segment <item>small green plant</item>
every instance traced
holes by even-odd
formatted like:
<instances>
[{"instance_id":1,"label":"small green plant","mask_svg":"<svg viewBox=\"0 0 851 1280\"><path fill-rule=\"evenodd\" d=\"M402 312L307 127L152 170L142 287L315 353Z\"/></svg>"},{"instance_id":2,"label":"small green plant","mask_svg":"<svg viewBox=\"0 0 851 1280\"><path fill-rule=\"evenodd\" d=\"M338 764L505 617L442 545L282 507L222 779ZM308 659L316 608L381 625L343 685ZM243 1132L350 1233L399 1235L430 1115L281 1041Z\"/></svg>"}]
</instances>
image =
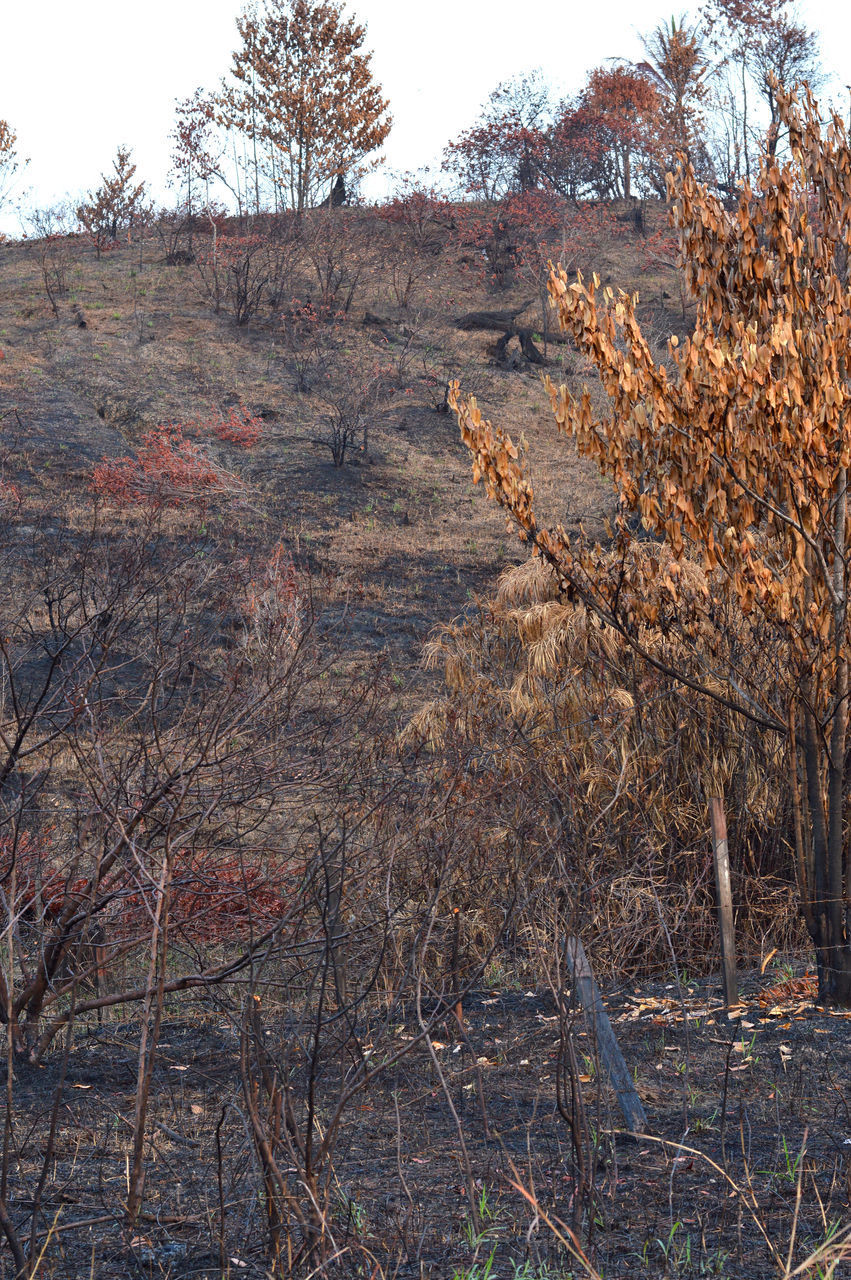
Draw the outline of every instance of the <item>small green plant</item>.
<instances>
[{"instance_id":1,"label":"small green plant","mask_svg":"<svg viewBox=\"0 0 851 1280\"><path fill-rule=\"evenodd\" d=\"M483 976L484 985L494 990L519 989L521 984L517 975L510 972L503 961L497 957L493 957L486 966Z\"/></svg>"},{"instance_id":2,"label":"small green plant","mask_svg":"<svg viewBox=\"0 0 851 1280\"><path fill-rule=\"evenodd\" d=\"M348 1225L356 1237L361 1238L368 1234L368 1227L366 1210L358 1201L342 1194L341 1199L341 1207L342 1213Z\"/></svg>"},{"instance_id":3,"label":"small green plant","mask_svg":"<svg viewBox=\"0 0 851 1280\"><path fill-rule=\"evenodd\" d=\"M716 1108L710 1117L706 1118L698 1116L692 1118L692 1128L694 1132L705 1132L713 1130L716 1127L714 1123L718 1114L718 1109Z\"/></svg>"},{"instance_id":4,"label":"small green plant","mask_svg":"<svg viewBox=\"0 0 851 1280\"><path fill-rule=\"evenodd\" d=\"M793 1157L788 1146L785 1135L781 1135L781 1139L783 1150L785 1165L785 1177L791 1184L797 1181L800 1166L804 1150L803 1148Z\"/></svg>"},{"instance_id":5,"label":"small green plant","mask_svg":"<svg viewBox=\"0 0 851 1280\"><path fill-rule=\"evenodd\" d=\"M471 1214L466 1217L462 1228L465 1240L470 1248L478 1251L482 1244L495 1229L494 1225L497 1214L497 1210L491 1205L487 1185L482 1185L476 1204L476 1215L478 1222L478 1227Z\"/></svg>"},{"instance_id":6,"label":"small green plant","mask_svg":"<svg viewBox=\"0 0 851 1280\"><path fill-rule=\"evenodd\" d=\"M534 1265L528 1260L522 1264L513 1261L514 1273L510 1280L573 1280L574 1272L555 1271L545 1263Z\"/></svg>"},{"instance_id":7,"label":"small green plant","mask_svg":"<svg viewBox=\"0 0 851 1280\"><path fill-rule=\"evenodd\" d=\"M782 1157L782 1167L778 1170L760 1170L765 1175L772 1176L782 1182L794 1185L798 1180L804 1148L803 1148L794 1156L788 1145L785 1135L781 1135Z\"/></svg>"},{"instance_id":8,"label":"small green plant","mask_svg":"<svg viewBox=\"0 0 851 1280\"><path fill-rule=\"evenodd\" d=\"M496 1245L494 1245L486 1261L482 1265L475 1262L468 1267L454 1268L452 1280L491 1280L496 1249Z\"/></svg>"},{"instance_id":9,"label":"small green plant","mask_svg":"<svg viewBox=\"0 0 851 1280\"><path fill-rule=\"evenodd\" d=\"M681 1228L682 1224L678 1221L672 1224L666 1239L657 1238L656 1242L665 1258L665 1271L690 1271L692 1267L692 1254L691 1235L689 1234L677 1241L676 1237Z\"/></svg>"},{"instance_id":10,"label":"small green plant","mask_svg":"<svg viewBox=\"0 0 851 1280\"><path fill-rule=\"evenodd\" d=\"M741 1053L743 1063L747 1063L755 1066L759 1061L759 1055L754 1055L754 1049L757 1033L755 1030L747 1043L744 1034L741 1039Z\"/></svg>"}]
</instances>

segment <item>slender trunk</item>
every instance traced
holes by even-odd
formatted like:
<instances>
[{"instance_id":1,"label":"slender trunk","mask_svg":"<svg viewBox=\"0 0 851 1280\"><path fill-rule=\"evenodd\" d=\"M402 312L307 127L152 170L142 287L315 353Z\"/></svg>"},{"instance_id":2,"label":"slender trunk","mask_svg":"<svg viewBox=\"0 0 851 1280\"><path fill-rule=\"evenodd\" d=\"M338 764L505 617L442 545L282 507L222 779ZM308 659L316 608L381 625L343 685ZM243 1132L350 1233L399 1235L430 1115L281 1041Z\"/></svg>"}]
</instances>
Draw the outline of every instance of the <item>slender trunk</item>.
<instances>
[{"instance_id":1,"label":"slender trunk","mask_svg":"<svg viewBox=\"0 0 851 1280\"><path fill-rule=\"evenodd\" d=\"M746 68L746 58L744 52L742 55L742 81L743 103L743 142L745 163L746 179L749 184L751 175L750 170L750 162L747 133L747 91Z\"/></svg>"},{"instance_id":2,"label":"slender trunk","mask_svg":"<svg viewBox=\"0 0 851 1280\"><path fill-rule=\"evenodd\" d=\"M796 723L797 717L797 709L794 704L790 707L789 726L789 779L792 802L795 849L796 876L799 895L810 937L815 939L815 925L812 902L812 887L813 881L811 849L805 836L802 812L799 770L799 760Z\"/></svg>"},{"instance_id":3,"label":"slender trunk","mask_svg":"<svg viewBox=\"0 0 851 1280\"><path fill-rule=\"evenodd\" d=\"M188 250L190 254L194 254L193 233L193 203L192 176L191 161L187 169L187 210L189 231Z\"/></svg>"},{"instance_id":4,"label":"slender trunk","mask_svg":"<svg viewBox=\"0 0 851 1280\"><path fill-rule=\"evenodd\" d=\"M826 880L828 857L828 839L821 781L821 776L815 715L809 702L809 689L805 688L804 692L807 704L803 712L805 777L813 853L813 910L815 931L814 936L819 974L819 987L821 992L826 981L824 962L829 934L826 899L828 895Z\"/></svg>"},{"instance_id":5,"label":"slender trunk","mask_svg":"<svg viewBox=\"0 0 851 1280\"><path fill-rule=\"evenodd\" d=\"M234 170L235 180L236 186L235 191L237 202L240 225L242 224L243 214L243 206L242 185L240 175L240 170L235 132L232 135L232 143Z\"/></svg>"},{"instance_id":6,"label":"slender trunk","mask_svg":"<svg viewBox=\"0 0 851 1280\"><path fill-rule=\"evenodd\" d=\"M828 775L828 865L827 872L830 960L832 987L838 985L840 972L845 969L843 874L844 849L843 844L843 829L845 778L845 763L848 721L848 692L849 676L846 652L846 619L847 607L845 583L847 497L847 471L842 467L839 473L834 532L834 640L835 662L834 700ZM830 995L839 995L838 990L831 990Z\"/></svg>"},{"instance_id":7,"label":"slender trunk","mask_svg":"<svg viewBox=\"0 0 851 1280\"><path fill-rule=\"evenodd\" d=\"M12 1253L16 1269L15 1274L15 1280L24 1280L29 1271L28 1261L16 1229L9 1214L4 1200L0 1197L0 1226Z\"/></svg>"},{"instance_id":8,"label":"slender trunk","mask_svg":"<svg viewBox=\"0 0 851 1280\"><path fill-rule=\"evenodd\" d=\"M847 902L844 890L844 874L847 855L844 845L844 807L846 784L846 760L848 729L849 667L847 652L847 469L839 470L834 518L833 615L835 671L828 765L828 794L827 909L826 988L819 994L832 1003L845 1005L851 1002L851 957L846 929Z\"/></svg>"},{"instance_id":9,"label":"slender trunk","mask_svg":"<svg viewBox=\"0 0 851 1280\"><path fill-rule=\"evenodd\" d=\"M129 1188L126 1207L125 1220L128 1231L133 1229L141 1208L145 1182L144 1149L147 1113L153 1069L158 1045L164 1002L166 953L170 888L173 859L171 848L166 849L157 894L157 904L152 927L149 970L138 1058L137 1084Z\"/></svg>"}]
</instances>

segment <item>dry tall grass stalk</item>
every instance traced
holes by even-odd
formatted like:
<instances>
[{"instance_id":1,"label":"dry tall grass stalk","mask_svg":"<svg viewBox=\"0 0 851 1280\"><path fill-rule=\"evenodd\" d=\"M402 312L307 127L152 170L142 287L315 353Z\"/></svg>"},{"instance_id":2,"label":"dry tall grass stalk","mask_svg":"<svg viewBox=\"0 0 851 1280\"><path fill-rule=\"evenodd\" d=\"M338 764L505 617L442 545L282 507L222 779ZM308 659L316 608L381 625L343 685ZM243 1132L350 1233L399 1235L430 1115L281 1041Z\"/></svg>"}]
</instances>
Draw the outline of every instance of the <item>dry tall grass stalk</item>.
<instances>
[{"instance_id":1,"label":"dry tall grass stalk","mask_svg":"<svg viewBox=\"0 0 851 1280\"><path fill-rule=\"evenodd\" d=\"M418 744L448 759L464 743L472 753L468 775L484 796L498 791L535 819L528 849L542 879L534 929L540 928L556 893L570 902L575 924L594 931L597 964L616 965L620 973L670 968L659 915L659 902L681 963L693 971L713 962L716 940L705 796L716 791L727 796L741 949L761 955L769 942L786 949L804 942L794 915L794 877L782 741L682 686L637 656L621 636L563 593L553 572L537 556L503 573L493 598L480 602L476 613L440 631L425 649L426 665L443 668L446 692L420 708L403 731L403 744ZM754 672L769 682L783 657L766 644L756 620L724 615L706 644L723 643L749 653ZM660 627L644 629L642 647L665 666L684 663L680 645ZM677 568L680 592L705 590L701 569L685 562ZM661 577L674 563L666 551L652 544L634 556L653 555ZM499 866L501 824L493 822L492 868ZM486 909L480 893L476 909Z\"/></svg>"}]
</instances>

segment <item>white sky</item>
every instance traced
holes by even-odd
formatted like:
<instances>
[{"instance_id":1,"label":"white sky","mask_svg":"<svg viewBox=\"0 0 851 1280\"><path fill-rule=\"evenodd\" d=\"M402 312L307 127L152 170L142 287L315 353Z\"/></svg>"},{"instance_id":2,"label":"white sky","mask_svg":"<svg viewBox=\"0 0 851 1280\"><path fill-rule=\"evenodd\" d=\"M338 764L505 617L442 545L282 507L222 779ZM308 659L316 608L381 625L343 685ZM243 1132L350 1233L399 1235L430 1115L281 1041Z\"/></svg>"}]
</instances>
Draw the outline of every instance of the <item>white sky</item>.
<instances>
[{"instance_id":1,"label":"white sky","mask_svg":"<svg viewBox=\"0 0 851 1280\"><path fill-rule=\"evenodd\" d=\"M236 40L235 19L242 7L240 0L29 0L0 0L0 113L18 133L18 148L32 160L21 185L40 206L96 186L121 142L132 147L140 175L162 199L169 165L167 137L173 122L174 100L189 96L197 86L213 88L227 69ZM612 57L641 58L640 36L683 7L672 0L557 0L427 0L352 0L349 7L367 25L374 72L391 104L395 124L385 149L389 168L413 169L435 162L446 142L473 121L484 98L500 81L538 66L562 91L578 90L590 68ZM834 100L846 110L851 72L851 7L846 0L800 0L799 13L808 26L820 32L826 70L833 75ZM3 223L9 232L20 226L6 214Z\"/></svg>"}]
</instances>

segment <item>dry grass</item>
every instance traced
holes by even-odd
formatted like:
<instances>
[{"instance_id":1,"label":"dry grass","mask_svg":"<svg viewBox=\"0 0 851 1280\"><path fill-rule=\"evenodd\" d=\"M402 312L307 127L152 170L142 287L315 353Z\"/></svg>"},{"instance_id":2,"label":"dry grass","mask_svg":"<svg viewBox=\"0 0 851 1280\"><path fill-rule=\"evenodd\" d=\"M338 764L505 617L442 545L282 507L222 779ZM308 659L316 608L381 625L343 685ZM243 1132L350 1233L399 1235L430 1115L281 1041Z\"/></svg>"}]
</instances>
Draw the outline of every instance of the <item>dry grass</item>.
<instances>
[{"instance_id":1,"label":"dry grass","mask_svg":"<svg viewBox=\"0 0 851 1280\"><path fill-rule=\"evenodd\" d=\"M538 503L552 519L599 538L611 497L600 479L551 428L550 405L535 370L494 367L491 335L455 330L451 318L474 309L512 307L531 295L526 281L497 294L488 289L463 248L447 241L419 278L407 310L394 305L392 231L372 215L357 213L345 251L357 259L358 283L349 317L325 360L345 359L347 369L379 361L396 370L395 385L370 422L369 453L338 469L315 440L320 409L316 394L299 390L277 315L267 309L245 327L213 312L193 266L167 267L155 238L96 258L81 240L68 245L69 294L55 319L43 293L37 258L23 246L5 247L0 258L0 381L16 417L5 416L3 472L23 494L16 527L84 531L91 519L89 476L96 460L132 453L145 431L162 422L200 423L237 404L263 417L263 437L250 452L213 442L212 455L247 482L244 509L238 513L190 504L163 512L164 526L176 540L206 530L260 558L281 541L309 573L322 626L346 637L347 671L368 655L384 654L400 706L412 712L435 687L419 663L423 644L432 628L462 614L469 620L438 643L459 695L461 673L477 684L476 703L496 741L503 711L509 725L535 725L540 693L568 732L581 810L570 829L595 834L581 859L587 882L608 885L593 909L610 942L606 954L623 958L622 938L629 938L631 964L668 963L659 948L661 899L670 931L689 940L689 963L712 948L711 891L703 866L706 727L703 709L675 704L672 691L636 669L577 613L548 597L548 585L525 566L506 574L490 610L498 627L488 638L474 605L519 553L502 516L473 483L452 416L436 412L435 377L457 375L477 393L484 408L529 442ZM733 830L741 852L747 945L758 952L764 937L797 944L775 775L746 733L718 726L713 759L734 799ZM644 237L614 221L582 267L645 297L643 320L660 344L683 325L674 273L649 261ZM112 505L98 515L106 532L121 539L139 519L133 510ZM550 347L559 374L576 385L589 374L570 350ZM315 297L316 285L304 256L287 284L290 296ZM12 572L26 585L28 556L14 557ZM659 230L664 214L651 205L647 232ZM602 661L610 663L606 678L593 682ZM767 898L765 873L779 877Z\"/></svg>"},{"instance_id":2,"label":"dry grass","mask_svg":"<svg viewBox=\"0 0 851 1280\"><path fill-rule=\"evenodd\" d=\"M565 928L584 931L592 938L597 965L617 975L675 970L680 963L693 973L714 960L716 930L712 876L707 854L707 794L725 794L732 834L740 954L755 964L773 947L784 951L807 945L797 913L783 744L731 713L710 705L635 656L620 635L602 626L582 606L559 597L554 575L538 560L504 572L494 596L481 602L478 612L437 634L426 649L428 665L443 672L446 693L419 708L403 733L403 742L427 744L437 759L452 758L464 742L475 752L483 805L482 824L492 819L484 798L498 796L501 809L514 807L515 821L501 819L513 841L525 810L535 815L528 839L529 890L535 874L541 876L532 929L558 938ZM770 649L741 617L737 642L771 670ZM670 667L672 641L648 630L641 640L647 653ZM500 841L491 848L494 879L499 885ZM547 886L559 885L557 905ZM478 913L486 907L478 892Z\"/></svg>"},{"instance_id":3,"label":"dry grass","mask_svg":"<svg viewBox=\"0 0 851 1280\"><path fill-rule=\"evenodd\" d=\"M122 1237L138 1016L107 1009L102 1033L88 1011L78 1019L68 1081L82 1090L61 1120L38 1238L68 1187L77 1206L50 1243L42 1275L114 1277L117 1268L187 1274L228 1275L225 1243L241 1261L230 1274L269 1275L263 1211L270 1201L250 1126L276 1131L279 1086L296 1091L297 1122L321 1138L354 1071L367 1073L322 1173L322 1223L344 1251L323 1263L322 1274L483 1276L493 1246L504 1274L543 1280L577 1270L541 1227L569 1209L605 1275L673 1271L675 1212L709 1266L735 1249L740 1275L759 1240L740 1212L682 1167L681 1118L705 1134L707 1149L738 1161L718 1111L753 1108L766 1164L754 1175L774 1239L788 1239L789 1205L775 1194L787 1170L771 1125L808 1107L826 1117L833 1100L763 1057L757 1090L755 1053L740 1065L717 1049L720 1015L710 989L683 992L686 977L713 968L716 947L704 812L707 777L727 788L742 955L755 962L802 945L784 836L787 812L775 745L687 699L557 595L540 563L523 563L502 516L474 486L453 418L439 412L443 377L458 376L488 412L529 441L541 505L562 524L602 538L610 497L598 476L552 433L550 405L534 369L495 367L490 336L458 332L452 318L474 309L512 307L530 295L527 284L496 294L463 262L465 247L446 244L420 276L407 311L394 304L392 235L367 212L353 215L351 246L360 275L348 321L318 339L332 376L380 361L397 375L369 425L369 448L338 469L319 444L320 394L300 390L281 324L268 308L243 328L211 310L191 266L167 267L153 238L96 259L81 241L68 245L69 292L55 317L42 291L37 259L23 246L0 247L0 392L4 399L0 456L3 502L4 606L40 639L50 630L42 587L65 572L93 526L106 562L139 539L158 565L181 554L221 575L222 591L185 616L198 659L184 688L200 692L206 674L250 666L271 634L262 615L247 627L245 601L292 554L316 664L258 740L283 751L269 778L282 795L256 820L277 877L293 853L316 862L299 929L254 972L196 998L168 997L149 1122L147 1207L134 1238ZM612 1105L589 1040L564 1004L564 931L582 930L600 977L656 974L676 983L679 998L662 994L648 1014L621 991L618 1019L643 1096L665 1141L657 1150L618 1154ZM197 500L158 509L96 501L89 485L95 463L134 454L147 430L173 421L246 485L238 506ZM636 235L619 223L583 267L646 295L644 318L660 342L683 325L672 273L647 267ZM26 1222L54 1100L69 1097L54 1061L24 1079L15 1103L39 1140L17 1155L16 1212ZM343 900L350 997L316 1003L340 938L326 910L334 895L324 851L341 830L348 859ZM39 787L72 847L84 755L56 747L42 762L54 778ZM841 1161L822 1134L804 1209L810 1235L841 1200ZM289 1122L276 1138L281 1203L309 1210L307 1180ZM220 442L203 425L236 405L262 416L263 437L250 451ZM578 1137L556 1099L572 1083L591 1083ZM508 1176L520 1161L538 1199L527 1220ZM579 384L588 372L562 347L555 373ZM288 285L303 298L316 286L303 259ZM129 952L112 981L137 981L141 961ZM804 1027L770 1024L764 1037L804 1038ZM752 1158L743 1146L736 1186L751 1185ZM250 805L235 791L233 823L248 822ZM492 1220L475 1203L484 1191L497 1207ZM567 1059L574 1034L583 1074ZM144 540L146 519L162 543Z\"/></svg>"}]
</instances>

